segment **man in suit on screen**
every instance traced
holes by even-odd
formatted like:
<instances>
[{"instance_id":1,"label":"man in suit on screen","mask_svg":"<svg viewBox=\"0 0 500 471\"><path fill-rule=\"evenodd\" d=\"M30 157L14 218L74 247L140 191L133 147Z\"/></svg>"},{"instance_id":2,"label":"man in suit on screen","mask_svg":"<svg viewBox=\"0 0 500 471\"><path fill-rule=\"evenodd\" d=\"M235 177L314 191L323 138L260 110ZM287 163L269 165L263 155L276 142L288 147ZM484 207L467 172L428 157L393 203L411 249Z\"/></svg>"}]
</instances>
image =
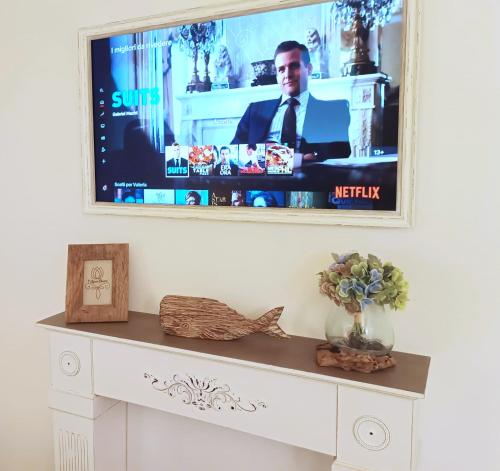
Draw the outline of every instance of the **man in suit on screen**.
<instances>
[{"instance_id":1,"label":"man in suit on screen","mask_svg":"<svg viewBox=\"0 0 500 471\"><path fill-rule=\"evenodd\" d=\"M309 52L306 46L295 41L286 41L278 45L274 57L277 79L282 95L277 99L251 103L245 112L238 125L232 144L254 144L268 142L278 142L294 149L303 155L303 162L314 162L332 158L347 158L351 152L348 133L350 121L349 106L347 100L322 101L312 96L308 89L308 81L312 71Z\"/></svg>"},{"instance_id":2,"label":"man in suit on screen","mask_svg":"<svg viewBox=\"0 0 500 471\"><path fill-rule=\"evenodd\" d=\"M176 142L174 142L171 147L171 153L172 157L166 161L166 177L188 177L188 160L182 156L181 151L181 146Z\"/></svg>"}]
</instances>

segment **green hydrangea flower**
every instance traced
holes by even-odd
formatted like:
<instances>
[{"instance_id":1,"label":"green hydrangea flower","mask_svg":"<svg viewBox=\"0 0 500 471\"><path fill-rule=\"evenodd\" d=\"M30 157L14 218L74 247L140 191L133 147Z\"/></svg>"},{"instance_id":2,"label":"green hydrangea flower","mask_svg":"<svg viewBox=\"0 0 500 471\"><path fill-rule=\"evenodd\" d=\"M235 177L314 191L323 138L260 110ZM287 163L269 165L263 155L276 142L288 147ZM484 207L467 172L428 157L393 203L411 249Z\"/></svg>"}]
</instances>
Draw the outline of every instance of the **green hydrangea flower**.
<instances>
[{"instance_id":1,"label":"green hydrangea flower","mask_svg":"<svg viewBox=\"0 0 500 471\"><path fill-rule=\"evenodd\" d=\"M376 255L369 254L366 259L356 252L341 254L331 253L334 263L318 274L320 278L319 283L320 293L330 298L338 305L343 305L348 312L353 313L360 312L363 306L374 302L380 305L388 305L393 309L403 309L408 301L408 294L409 286L401 270L388 262L382 262Z\"/></svg>"}]
</instances>

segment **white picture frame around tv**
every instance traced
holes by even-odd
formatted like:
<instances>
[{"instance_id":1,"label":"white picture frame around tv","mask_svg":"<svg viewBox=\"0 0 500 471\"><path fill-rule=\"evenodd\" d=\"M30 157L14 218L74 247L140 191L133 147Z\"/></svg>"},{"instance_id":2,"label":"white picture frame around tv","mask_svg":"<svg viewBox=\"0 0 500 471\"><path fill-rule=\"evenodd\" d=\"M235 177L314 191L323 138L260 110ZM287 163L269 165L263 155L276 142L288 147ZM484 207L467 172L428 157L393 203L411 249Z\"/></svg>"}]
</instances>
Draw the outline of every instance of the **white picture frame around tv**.
<instances>
[{"instance_id":1,"label":"white picture frame around tv","mask_svg":"<svg viewBox=\"0 0 500 471\"><path fill-rule=\"evenodd\" d=\"M354 35L337 24L332 27L333 3L290 0L260 0L258 1L220 4L81 29L79 35L84 211L95 214L135 215L177 218L306 224L400 227L409 227L413 224L414 176L416 149L418 40L420 20L419 0L397 0L402 7L391 19L395 26L384 36L384 27L374 28L367 45L378 52L374 60L378 72L349 76L350 48ZM292 40L307 44L317 77L309 76L310 95L345 100L350 110L349 140L351 155L345 159L334 158L304 166L306 178L299 167L292 166L298 189L285 187L295 178L281 179L272 174L267 154L265 158L267 185L263 191L283 193L278 207L256 208L249 197L261 191L257 184L249 185L244 177L221 177L220 195L217 177L204 179L195 174L180 187L182 179L165 177L166 185L178 185L171 189L148 183L141 185L141 178L135 179L129 174L121 179L123 156L118 153L99 154L114 139L101 134L99 127L104 124L111 128L127 113L137 116L148 107L147 96L138 88L134 103L125 111L113 111L110 107L121 103L118 82L124 81L123 62L127 54L141 55L146 44L120 42L122 38L150 38L146 48L159 47L167 42L151 43L151 34L157 30L177 31L180 26L215 21L219 30L214 40L211 60L207 69L212 88L199 92L192 79L193 59L187 40L180 46L178 36L170 34L169 58L177 68L173 78L168 78L170 111L161 111L168 117L173 138L160 137L157 146L159 156L171 154L170 146L181 138L180 146L205 146L214 144L213 169L216 164L221 146L235 144L228 136L232 136L248 103L234 98L243 95L249 103L280 94L279 85L254 83L258 78L249 63L253 59L272 59L271 45L264 57L256 57L263 44L242 48L241 24L258 21L262 26L274 23L277 16L267 18L259 15L281 15L288 11L302 20L307 17L312 24L319 8L330 13L331 17L321 16L317 24L305 25L306 34ZM101 65L93 54L104 39L113 53L120 57L109 59L115 71L112 86L101 88L106 107L100 112L97 79ZM387 85L391 80L398 84L391 89L399 92L392 109L397 125L392 134L397 146L396 155L384 155L385 143L392 139L384 134L381 123L386 123ZM187 197L191 186L199 193L201 181L217 182L198 199L202 205L179 204L174 192ZM312 167L322 179L318 199L310 192L309 206L297 207L296 200L308 199L308 172ZM231 193L228 188L242 180L245 207L230 206ZM156 200L138 198L130 204L123 195L130 189L140 193L141 186L154 192ZM385 181L390 181L389 209L376 207L379 201L366 201L384 191ZM326 61L307 41L314 28L322 39L319 49L324 48L328 38ZM223 44L232 63L230 68L215 55ZM198 64L200 83L204 80L203 46L200 42ZM327 180L318 169L332 174L331 192L323 186ZM105 111L114 121L97 121L97 116ZM165 92L166 71L163 67L161 94ZM225 199L227 194L227 205L210 205ZM115 162L112 170L107 170L108 160ZM195 172L193 164L189 159L189 172ZM393 68L390 75L384 72L384 67ZM251 37L255 24L245 33ZM205 103L201 112L197 107L200 102ZM384 61L391 53L395 60ZM149 136L156 130L148 128ZM111 197L101 196L110 191ZM134 81L128 74L125 80ZM299 12L295 8L309 8Z\"/></svg>"}]
</instances>

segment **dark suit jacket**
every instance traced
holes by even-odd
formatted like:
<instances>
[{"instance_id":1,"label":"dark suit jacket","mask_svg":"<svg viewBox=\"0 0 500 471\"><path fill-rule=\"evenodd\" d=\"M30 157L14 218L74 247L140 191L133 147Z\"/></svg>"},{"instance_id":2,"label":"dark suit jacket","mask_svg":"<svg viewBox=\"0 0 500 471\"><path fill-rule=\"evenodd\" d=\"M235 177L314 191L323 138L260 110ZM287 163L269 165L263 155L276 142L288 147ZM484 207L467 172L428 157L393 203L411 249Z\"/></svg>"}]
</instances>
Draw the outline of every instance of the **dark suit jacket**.
<instances>
[{"instance_id":1,"label":"dark suit jacket","mask_svg":"<svg viewBox=\"0 0 500 471\"><path fill-rule=\"evenodd\" d=\"M180 158L180 164L177 166L182 167L187 167L188 165L188 160L184 158ZM176 166L174 157L172 158L167 161L167 166L170 167L174 167Z\"/></svg>"},{"instance_id":2,"label":"dark suit jacket","mask_svg":"<svg viewBox=\"0 0 500 471\"><path fill-rule=\"evenodd\" d=\"M344 158L349 156L351 152L348 133L350 120L349 106L347 100L321 101L310 95L307 106L299 151L304 154L311 153L316 153L316 160L320 161L330 158ZM251 103L248 107L240 121L231 144L256 144L265 142L274 116L281 100L281 99Z\"/></svg>"},{"instance_id":3,"label":"dark suit jacket","mask_svg":"<svg viewBox=\"0 0 500 471\"><path fill-rule=\"evenodd\" d=\"M188 177L188 160L184 158L180 158L180 162L177 166L173 157L166 162L166 176L183 177Z\"/></svg>"}]
</instances>

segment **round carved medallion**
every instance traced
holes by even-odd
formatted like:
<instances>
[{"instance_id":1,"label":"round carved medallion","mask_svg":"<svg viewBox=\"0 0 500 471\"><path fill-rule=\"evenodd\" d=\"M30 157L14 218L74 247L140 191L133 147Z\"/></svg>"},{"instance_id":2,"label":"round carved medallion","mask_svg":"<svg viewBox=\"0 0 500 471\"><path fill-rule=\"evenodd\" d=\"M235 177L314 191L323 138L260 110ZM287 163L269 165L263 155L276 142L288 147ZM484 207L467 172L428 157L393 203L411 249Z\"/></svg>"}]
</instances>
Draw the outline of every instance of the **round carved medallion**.
<instances>
[{"instance_id":1,"label":"round carved medallion","mask_svg":"<svg viewBox=\"0 0 500 471\"><path fill-rule=\"evenodd\" d=\"M380 420L374 417L366 416L362 416L357 419L353 427L353 433L356 440L360 445L369 450L376 451L382 450L388 446L390 442L390 433L388 427Z\"/></svg>"},{"instance_id":2,"label":"round carved medallion","mask_svg":"<svg viewBox=\"0 0 500 471\"><path fill-rule=\"evenodd\" d=\"M75 376L79 373L80 369L80 361L78 357L74 352L68 351L63 351L59 356L59 363L60 369L64 375L69 376Z\"/></svg>"}]
</instances>

